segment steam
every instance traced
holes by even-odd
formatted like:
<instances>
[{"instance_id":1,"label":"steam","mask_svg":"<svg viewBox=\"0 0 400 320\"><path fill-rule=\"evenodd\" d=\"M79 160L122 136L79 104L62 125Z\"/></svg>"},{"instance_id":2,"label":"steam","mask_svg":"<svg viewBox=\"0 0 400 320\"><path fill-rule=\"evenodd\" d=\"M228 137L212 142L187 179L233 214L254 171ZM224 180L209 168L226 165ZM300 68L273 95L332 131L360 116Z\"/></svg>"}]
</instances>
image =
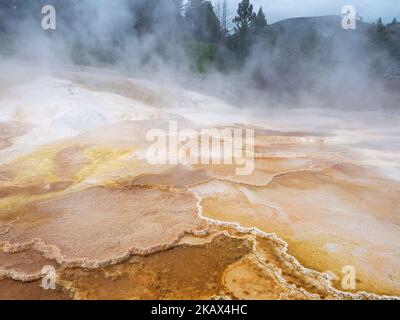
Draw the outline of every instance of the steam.
<instances>
[{"instance_id":1,"label":"steam","mask_svg":"<svg viewBox=\"0 0 400 320\"><path fill-rule=\"evenodd\" d=\"M230 71L210 67L206 74L194 74L182 37L187 36L185 26L177 16L177 1L120 0L116 1L100 0L43 0L25 1L11 0L16 5L10 16L2 17L4 27L12 32L2 37L2 55L7 58L28 60L46 66L69 66L82 65L112 68L122 73L143 77L160 78L221 96L243 107L256 106L267 108L275 106L313 105L347 108L369 108L395 107L398 97L394 92L387 90L384 75L372 73L370 66L377 62L385 64L387 70L395 69L400 62L390 57L384 49L370 46L370 34L374 34L376 26L359 22L359 30L342 30L339 16L312 18L306 23L296 19L279 22L268 26L268 36L254 43L249 50L249 54L244 63L234 60L230 64L241 64L240 68ZM53 5L57 11L57 30L45 31L41 28L41 8L45 5ZM233 58L224 55L225 45L219 45L218 50L221 60ZM153 23L149 26L142 25L144 16ZM313 46L313 52L307 52L307 46Z\"/></svg>"}]
</instances>

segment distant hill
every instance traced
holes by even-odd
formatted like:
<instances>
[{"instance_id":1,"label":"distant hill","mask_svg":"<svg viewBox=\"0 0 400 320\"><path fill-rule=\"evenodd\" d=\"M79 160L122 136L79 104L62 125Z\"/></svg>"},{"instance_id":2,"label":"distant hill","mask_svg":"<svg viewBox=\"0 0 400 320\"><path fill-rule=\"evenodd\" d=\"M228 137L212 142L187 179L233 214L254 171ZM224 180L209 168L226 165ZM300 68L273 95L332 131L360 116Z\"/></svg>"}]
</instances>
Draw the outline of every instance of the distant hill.
<instances>
[{"instance_id":1,"label":"distant hill","mask_svg":"<svg viewBox=\"0 0 400 320\"><path fill-rule=\"evenodd\" d=\"M358 65L362 70L368 64L382 65L384 69L383 73L391 72L396 69L396 66L400 66L400 24L389 26L385 28L383 32L378 32L378 27L374 24L367 23L357 20L357 28L354 30L347 30L343 29L341 23L343 19L339 16L329 15L331 16L292 18L269 25L269 29L273 36L274 44L279 48L283 49L282 56L288 56L294 60L301 61L310 60L328 63L345 63L353 66Z\"/></svg>"},{"instance_id":2,"label":"distant hill","mask_svg":"<svg viewBox=\"0 0 400 320\"><path fill-rule=\"evenodd\" d=\"M344 30L341 25L342 17L335 15L327 15L329 16L307 17L303 17L286 19L275 23L270 25L271 28L276 29L284 30L292 32L302 32L306 31L310 29L317 29L324 33L332 34L334 32L346 32L349 30ZM358 20L357 23L357 30L362 31L368 30L370 28L374 25Z\"/></svg>"},{"instance_id":3,"label":"distant hill","mask_svg":"<svg viewBox=\"0 0 400 320\"><path fill-rule=\"evenodd\" d=\"M308 45L312 46L322 55L321 58L336 60L342 58L339 54L344 52L349 49L353 52L356 50L363 48L364 44L368 41L369 35L373 33L376 28L375 26L361 21L357 21L357 30L347 30L343 29L341 24L342 18L339 16L321 16L319 17L314 17L294 18L280 21L270 25L270 29L279 43L291 43L292 48L303 48Z\"/></svg>"},{"instance_id":4,"label":"distant hill","mask_svg":"<svg viewBox=\"0 0 400 320\"><path fill-rule=\"evenodd\" d=\"M264 46L259 46L248 63L249 73L256 87L263 88L268 88L273 92L295 92L299 91L312 92L319 92L325 95L334 96L338 92L361 99L367 89L379 91L378 87L383 83L396 91L399 87L400 71L400 24L380 28L375 24L357 21L357 28L353 30L346 30L342 28L342 18L338 16L331 16L291 18L268 25L268 35L269 39Z\"/></svg>"}]
</instances>

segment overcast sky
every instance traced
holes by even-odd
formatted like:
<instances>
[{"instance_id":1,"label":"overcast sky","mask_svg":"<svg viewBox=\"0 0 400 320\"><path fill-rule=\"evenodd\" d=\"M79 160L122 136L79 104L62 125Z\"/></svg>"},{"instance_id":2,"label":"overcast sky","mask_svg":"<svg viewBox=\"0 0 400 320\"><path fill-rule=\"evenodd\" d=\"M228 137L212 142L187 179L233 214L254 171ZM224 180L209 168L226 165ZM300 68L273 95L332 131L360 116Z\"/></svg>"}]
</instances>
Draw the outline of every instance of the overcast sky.
<instances>
[{"instance_id":1,"label":"overcast sky","mask_svg":"<svg viewBox=\"0 0 400 320\"><path fill-rule=\"evenodd\" d=\"M400 0L250 0L254 5L257 10L261 4L266 14L269 23L288 18L297 17L339 14L341 13L341 8L347 4L354 5L360 12L360 14L366 22L372 22L381 16L385 22L391 22L395 16L400 21ZM241 0L228 0L232 11L235 12L237 8L237 3Z\"/></svg>"}]
</instances>

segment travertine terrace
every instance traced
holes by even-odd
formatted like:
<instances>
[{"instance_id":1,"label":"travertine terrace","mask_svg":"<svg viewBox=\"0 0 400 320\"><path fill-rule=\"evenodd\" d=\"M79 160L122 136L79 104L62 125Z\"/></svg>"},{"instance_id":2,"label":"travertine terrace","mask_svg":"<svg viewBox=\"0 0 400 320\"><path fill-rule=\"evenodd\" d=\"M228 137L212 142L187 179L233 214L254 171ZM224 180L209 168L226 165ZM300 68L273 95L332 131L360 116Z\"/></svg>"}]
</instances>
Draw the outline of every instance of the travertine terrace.
<instances>
[{"instance_id":1,"label":"travertine terrace","mask_svg":"<svg viewBox=\"0 0 400 320\"><path fill-rule=\"evenodd\" d=\"M362 299L400 296L400 220L399 115L331 110L329 116L317 109L275 109L271 112L234 107L221 100L183 89L86 70L38 75L37 70L13 66L13 75L0 88L0 289L0 299L208 299L221 297L236 299ZM166 128L171 118L184 128L222 127L253 128L255 132L255 171L249 176L237 176L232 167L221 165L150 165L143 156L147 147L146 132L154 128ZM54 266L57 273L57 290L44 290L40 287L44 265ZM351 264L357 271L357 286L355 290L346 290L341 286L342 268Z\"/></svg>"}]
</instances>

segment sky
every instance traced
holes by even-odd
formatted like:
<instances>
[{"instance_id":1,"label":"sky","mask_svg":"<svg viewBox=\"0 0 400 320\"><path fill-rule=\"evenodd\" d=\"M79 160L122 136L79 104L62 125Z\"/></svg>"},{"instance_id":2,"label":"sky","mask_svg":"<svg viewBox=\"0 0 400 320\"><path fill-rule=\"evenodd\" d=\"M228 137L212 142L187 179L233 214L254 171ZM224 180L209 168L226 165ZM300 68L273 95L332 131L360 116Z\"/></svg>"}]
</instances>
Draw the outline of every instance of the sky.
<instances>
[{"instance_id":1,"label":"sky","mask_svg":"<svg viewBox=\"0 0 400 320\"><path fill-rule=\"evenodd\" d=\"M345 5L352 5L359 11L359 15L367 22L374 22L381 16L385 22L391 22L395 16L400 22L400 0L250 0L254 5L257 10L262 5L265 13L269 22L270 23L289 18L311 16L328 15L335 14L340 15L342 7ZM232 12L236 12L237 5L240 0L228 0Z\"/></svg>"}]
</instances>

